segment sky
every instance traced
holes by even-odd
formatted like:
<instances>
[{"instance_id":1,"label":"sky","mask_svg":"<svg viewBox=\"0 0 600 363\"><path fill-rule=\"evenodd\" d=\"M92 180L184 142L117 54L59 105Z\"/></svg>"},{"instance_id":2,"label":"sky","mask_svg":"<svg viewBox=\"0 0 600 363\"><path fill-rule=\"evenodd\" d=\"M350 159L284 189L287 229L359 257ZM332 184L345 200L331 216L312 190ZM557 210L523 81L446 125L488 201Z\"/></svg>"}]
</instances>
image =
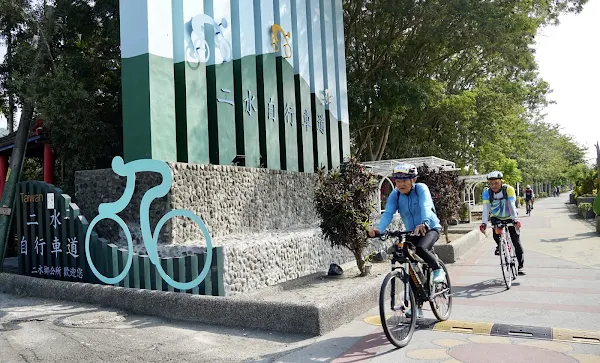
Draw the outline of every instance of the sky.
<instances>
[{"instance_id":1,"label":"sky","mask_svg":"<svg viewBox=\"0 0 600 363\"><path fill-rule=\"evenodd\" d=\"M540 30L536 39L536 57L539 67L540 76L549 83L552 90L550 97L555 103L545 109L546 120L561 126L563 133L573 136L576 141L586 148L588 158L595 159L596 153L593 145L600 140L600 111L598 107L600 100L600 42L597 38L600 34L600 0L590 0L580 14L570 14L561 16L559 25L546 27ZM0 115L0 127L6 128L6 120ZM4 56L5 50L4 46L0 43L0 59Z\"/></svg>"},{"instance_id":2,"label":"sky","mask_svg":"<svg viewBox=\"0 0 600 363\"><path fill-rule=\"evenodd\" d=\"M561 125L564 133L573 136L577 142L586 147L588 158L595 159L596 155L594 144L600 140L600 39L600 0L590 0L580 14L571 14L561 16L559 25L540 29L536 38L536 57L539 67L540 76L549 83L553 91L549 98L557 102L545 109L547 121Z\"/></svg>"}]
</instances>

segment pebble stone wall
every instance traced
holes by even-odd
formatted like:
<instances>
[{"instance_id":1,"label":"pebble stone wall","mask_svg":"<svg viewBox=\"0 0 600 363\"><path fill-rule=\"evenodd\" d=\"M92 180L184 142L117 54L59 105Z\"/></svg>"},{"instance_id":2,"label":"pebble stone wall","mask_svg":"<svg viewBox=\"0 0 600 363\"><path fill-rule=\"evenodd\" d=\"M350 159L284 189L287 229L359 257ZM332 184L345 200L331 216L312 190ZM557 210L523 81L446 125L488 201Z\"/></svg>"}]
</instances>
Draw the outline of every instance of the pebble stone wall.
<instances>
[{"instance_id":1,"label":"pebble stone wall","mask_svg":"<svg viewBox=\"0 0 600 363\"><path fill-rule=\"evenodd\" d=\"M152 204L150 213L152 228L163 215L173 209L187 209L199 215L206 225L213 239L213 246L224 246L226 294L230 295L249 291L328 269L331 263L343 264L355 259L349 251L332 248L328 241L323 240L318 226L319 222L313 204L313 191L315 178L313 174L264 169L229 166L169 163L173 176L172 188L168 195ZM84 215L90 222L97 214L98 204L117 200L123 193L126 181L109 169L98 170L77 172L75 200ZM159 255L173 257L202 252L205 244L199 229L187 219L173 219L164 226L159 241ZM134 251L145 255L145 249L141 240L139 221L139 206L143 193L160 182L160 175L152 173L139 173L136 178L136 189L131 204L119 215L129 227L134 240ZM126 247L124 234L114 222L102 222L94 229L103 237L120 246ZM372 248L379 248L380 241L376 239Z\"/></svg>"}]
</instances>

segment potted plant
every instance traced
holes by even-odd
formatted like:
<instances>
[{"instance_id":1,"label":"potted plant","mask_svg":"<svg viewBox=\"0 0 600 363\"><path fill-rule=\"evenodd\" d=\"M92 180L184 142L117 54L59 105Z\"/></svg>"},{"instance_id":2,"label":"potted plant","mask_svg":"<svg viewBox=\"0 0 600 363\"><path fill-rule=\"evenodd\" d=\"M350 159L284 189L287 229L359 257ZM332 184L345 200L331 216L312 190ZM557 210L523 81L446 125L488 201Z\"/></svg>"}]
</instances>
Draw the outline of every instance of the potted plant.
<instances>
[{"instance_id":1,"label":"potted plant","mask_svg":"<svg viewBox=\"0 0 600 363\"><path fill-rule=\"evenodd\" d=\"M364 269L364 273L367 275L370 274L371 269L372 265L373 259L377 253L376 252L372 252L366 256L364 260L364 266L363 264Z\"/></svg>"},{"instance_id":2,"label":"potted plant","mask_svg":"<svg viewBox=\"0 0 600 363\"><path fill-rule=\"evenodd\" d=\"M578 207L581 215L586 219L595 217L595 213L594 213L592 204L590 203L580 203Z\"/></svg>"}]
</instances>

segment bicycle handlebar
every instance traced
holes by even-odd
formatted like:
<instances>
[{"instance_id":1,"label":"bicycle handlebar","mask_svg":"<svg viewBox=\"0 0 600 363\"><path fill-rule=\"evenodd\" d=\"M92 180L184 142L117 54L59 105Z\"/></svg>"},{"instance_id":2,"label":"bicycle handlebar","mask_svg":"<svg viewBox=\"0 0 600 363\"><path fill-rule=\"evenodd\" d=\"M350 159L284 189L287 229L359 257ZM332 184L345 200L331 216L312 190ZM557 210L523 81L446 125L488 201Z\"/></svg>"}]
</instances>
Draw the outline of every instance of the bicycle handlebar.
<instances>
[{"instance_id":1,"label":"bicycle handlebar","mask_svg":"<svg viewBox=\"0 0 600 363\"><path fill-rule=\"evenodd\" d=\"M378 232L380 231L375 231L375 237L380 237L381 241L385 240L390 237L400 237L409 235L413 234L413 231L387 231L387 230L383 232L385 233Z\"/></svg>"}]
</instances>

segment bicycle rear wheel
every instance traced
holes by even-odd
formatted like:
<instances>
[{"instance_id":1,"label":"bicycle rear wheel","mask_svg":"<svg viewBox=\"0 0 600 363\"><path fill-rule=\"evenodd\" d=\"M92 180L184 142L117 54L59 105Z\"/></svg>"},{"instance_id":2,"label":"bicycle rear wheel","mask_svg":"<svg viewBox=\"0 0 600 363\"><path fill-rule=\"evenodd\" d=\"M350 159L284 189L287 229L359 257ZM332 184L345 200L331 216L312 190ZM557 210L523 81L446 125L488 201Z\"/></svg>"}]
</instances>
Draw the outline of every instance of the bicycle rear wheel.
<instances>
[{"instance_id":1,"label":"bicycle rear wheel","mask_svg":"<svg viewBox=\"0 0 600 363\"><path fill-rule=\"evenodd\" d=\"M380 318L383 330L390 343L399 348L406 346L409 343L416 328L417 312L417 308L415 298L412 290L409 286L408 295L408 306L406 306L404 299L406 285L403 280L405 276L403 268L389 272L385 277L380 291L379 306ZM410 317L405 316L410 310Z\"/></svg>"},{"instance_id":2,"label":"bicycle rear wheel","mask_svg":"<svg viewBox=\"0 0 600 363\"><path fill-rule=\"evenodd\" d=\"M439 264L446 274L446 280L441 283L435 284L433 292L436 296L430 302L431 309L438 320L443 321L447 320L450 315L452 307L451 284L448 271L442 261L439 261Z\"/></svg>"},{"instance_id":3,"label":"bicycle rear wheel","mask_svg":"<svg viewBox=\"0 0 600 363\"><path fill-rule=\"evenodd\" d=\"M502 272L504 281L507 289L511 289L512 281L509 252L507 248L507 242L505 238L501 238L499 249L500 253L500 259Z\"/></svg>"}]
</instances>

